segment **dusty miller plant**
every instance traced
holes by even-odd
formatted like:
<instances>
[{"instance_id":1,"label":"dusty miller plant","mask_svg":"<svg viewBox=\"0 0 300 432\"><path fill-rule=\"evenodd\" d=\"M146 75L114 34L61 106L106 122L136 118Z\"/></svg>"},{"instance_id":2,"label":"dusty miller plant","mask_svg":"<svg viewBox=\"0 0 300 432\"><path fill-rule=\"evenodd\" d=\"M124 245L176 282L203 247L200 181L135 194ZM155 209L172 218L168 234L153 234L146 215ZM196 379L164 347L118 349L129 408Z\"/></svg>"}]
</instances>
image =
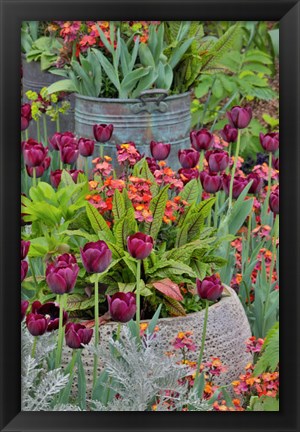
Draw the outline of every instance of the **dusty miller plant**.
<instances>
[{"instance_id":1,"label":"dusty miller plant","mask_svg":"<svg viewBox=\"0 0 300 432\"><path fill-rule=\"evenodd\" d=\"M191 373L190 368L177 363L178 358L166 356L162 347L161 340L162 336L161 331L153 335L144 335L141 346L137 338L133 335L128 327L123 327L119 341L111 339L110 351L100 347L97 352L103 363L109 378L106 384L114 394L119 394L118 398L113 397L108 403L98 400L92 400L92 410L99 411L144 411L151 410L151 405L156 404L156 411L181 410L189 401L187 384L178 383ZM210 409L198 399L196 404L200 411ZM87 348L93 351L92 347Z\"/></svg>"},{"instance_id":2,"label":"dusty miller plant","mask_svg":"<svg viewBox=\"0 0 300 432\"><path fill-rule=\"evenodd\" d=\"M34 358L31 355L33 343L33 338L29 333L24 325L22 325L22 359L21 363L22 377L21 375L22 387L21 405L23 411L75 411L80 409L76 406L65 404L55 404L55 398L67 384L69 380L69 374L65 374L62 369L56 369L48 370L47 361L49 355L56 347L56 336L52 333L46 334L38 339L36 346Z\"/></svg>"}]
</instances>

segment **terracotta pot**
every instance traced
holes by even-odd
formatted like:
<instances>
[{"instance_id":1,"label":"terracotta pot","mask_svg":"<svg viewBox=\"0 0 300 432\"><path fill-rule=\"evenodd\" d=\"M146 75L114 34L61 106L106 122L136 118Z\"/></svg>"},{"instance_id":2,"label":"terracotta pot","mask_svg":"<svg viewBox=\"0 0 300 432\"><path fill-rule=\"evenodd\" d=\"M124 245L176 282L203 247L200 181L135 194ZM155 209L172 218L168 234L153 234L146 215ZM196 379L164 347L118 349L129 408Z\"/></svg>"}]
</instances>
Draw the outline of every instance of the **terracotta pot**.
<instances>
[{"instance_id":1,"label":"terracotta pot","mask_svg":"<svg viewBox=\"0 0 300 432\"><path fill-rule=\"evenodd\" d=\"M227 372L221 374L220 378L214 382L218 384L229 384L238 378L240 374L244 373L244 368L249 361L253 360L251 354L245 352L246 346L245 342L247 338L251 337L251 332L248 320L243 307L238 297L233 289L226 287L226 292L219 302L209 307L206 339L203 362L207 361L212 357L219 357L224 365L228 368ZM158 326L162 332L162 341L165 351L174 351L173 347L171 343L179 332L193 331L193 340L198 348L196 352L191 352L188 359L197 361L201 341L204 316L204 309L202 311L190 314L185 317L164 318L158 320ZM105 349L109 349L108 344L113 332L117 330L117 322L110 322L100 327L100 344L104 345ZM91 390L92 386L93 364L93 356L84 349L82 356L87 374L87 391ZM63 366L66 366L70 360L72 351L71 349L65 347L63 359ZM102 368L100 358L99 373Z\"/></svg>"}]
</instances>

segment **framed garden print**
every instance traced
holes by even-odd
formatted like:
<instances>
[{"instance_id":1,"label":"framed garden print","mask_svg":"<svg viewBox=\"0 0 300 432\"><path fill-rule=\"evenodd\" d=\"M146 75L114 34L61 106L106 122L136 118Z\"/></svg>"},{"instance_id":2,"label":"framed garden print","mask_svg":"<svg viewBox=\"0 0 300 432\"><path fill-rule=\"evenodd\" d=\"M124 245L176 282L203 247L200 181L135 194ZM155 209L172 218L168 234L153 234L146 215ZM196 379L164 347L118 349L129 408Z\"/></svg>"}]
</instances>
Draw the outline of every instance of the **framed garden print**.
<instances>
[{"instance_id":1,"label":"framed garden print","mask_svg":"<svg viewBox=\"0 0 300 432\"><path fill-rule=\"evenodd\" d=\"M126 1L1 1L1 55L1 205L1 431L35 430L253 430L298 431L297 411L299 376L297 369L299 328L298 259L299 150L299 1L150 2ZM283 198L279 208L279 179Z\"/></svg>"}]
</instances>

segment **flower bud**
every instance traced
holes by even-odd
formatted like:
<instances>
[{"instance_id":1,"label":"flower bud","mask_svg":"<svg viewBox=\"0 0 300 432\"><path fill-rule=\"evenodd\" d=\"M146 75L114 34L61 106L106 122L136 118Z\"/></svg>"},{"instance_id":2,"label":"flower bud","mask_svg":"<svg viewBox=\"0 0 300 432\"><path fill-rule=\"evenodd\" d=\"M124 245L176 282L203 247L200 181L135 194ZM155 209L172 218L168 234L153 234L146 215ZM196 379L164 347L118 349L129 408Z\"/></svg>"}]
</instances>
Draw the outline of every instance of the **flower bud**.
<instances>
[{"instance_id":1,"label":"flower bud","mask_svg":"<svg viewBox=\"0 0 300 432\"><path fill-rule=\"evenodd\" d=\"M150 144L150 148L152 156L155 160L166 160L169 155L171 148L171 144L168 144L160 142L151 141Z\"/></svg>"},{"instance_id":2,"label":"flower bud","mask_svg":"<svg viewBox=\"0 0 300 432\"><path fill-rule=\"evenodd\" d=\"M84 157L88 157L93 155L94 151L95 143L93 140L85 138L80 138L78 142L78 147L80 155Z\"/></svg>"},{"instance_id":3,"label":"flower bud","mask_svg":"<svg viewBox=\"0 0 300 432\"><path fill-rule=\"evenodd\" d=\"M23 260L21 262L21 281L22 283L25 278L27 274L28 270L28 265L27 261Z\"/></svg>"},{"instance_id":4,"label":"flower bud","mask_svg":"<svg viewBox=\"0 0 300 432\"><path fill-rule=\"evenodd\" d=\"M132 257L138 260L140 260L144 259L149 256L153 248L154 242L153 238L150 236L140 232L137 232L127 238L127 245L128 251Z\"/></svg>"},{"instance_id":5,"label":"flower bud","mask_svg":"<svg viewBox=\"0 0 300 432\"><path fill-rule=\"evenodd\" d=\"M209 173L205 171L201 171L203 172L200 172L200 180L203 188L205 192L210 193L215 193L219 191L221 189L222 185L222 177L219 175L215 173Z\"/></svg>"},{"instance_id":6,"label":"flower bud","mask_svg":"<svg viewBox=\"0 0 300 432\"><path fill-rule=\"evenodd\" d=\"M186 169L194 168L197 164L199 160L200 153L193 149L183 149L185 150L180 150L178 151L178 155L179 161L182 167Z\"/></svg>"},{"instance_id":7,"label":"flower bud","mask_svg":"<svg viewBox=\"0 0 300 432\"><path fill-rule=\"evenodd\" d=\"M30 241L27 241L21 240L21 260L24 260L26 257L28 253L30 245Z\"/></svg>"},{"instance_id":8,"label":"flower bud","mask_svg":"<svg viewBox=\"0 0 300 432\"><path fill-rule=\"evenodd\" d=\"M259 174L251 172L247 177L248 182L250 182L252 179L252 184L249 190L249 193L258 194L262 188L263 186L263 180L260 176Z\"/></svg>"},{"instance_id":9,"label":"flower bud","mask_svg":"<svg viewBox=\"0 0 300 432\"><path fill-rule=\"evenodd\" d=\"M208 163L209 169L213 172L217 172L224 171L227 167L229 163L229 157L228 153L222 150L210 150L205 153L205 157Z\"/></svg>"},{"instance_id":10,"label":"flower bud","mask_svg":"<svg viewBox=\"0 0 300 432\"><path fill-rule=\"evenodd\" d=\"M207 277L202 280L196 279L197 292L200 298L208 300L213 301L217 300L221 295L223 291L223 286L220 279L215 275L214 275Z\"/></svg>"},{"instance_id":11,"label":"flower bud","mask_svg":"<svg viewBox=\"0 0 300 432\"><path fill-rule=\"evenodd\" d=\"M112 252L104 241L100 240L96 242L91 242L87 243L84 247L80 249L82 262L85 268L88 273L100 273L106 270L106 268L110 265L112 257Z\"/></svg>"},{"instance_id":12,"label":"flower bud","mask_svg":"<svg viewBox=\"0 0 300 432\"><path fill-rule=\"evenodd\" d=\"M77 279L79 268L76 262L76 258L70 254L64 254L58 257L54 263L47 266L46 273L46 281L49 287L53 293L61 295L67 293L71 292L74 288Z\"/></svg>"},{"instance_id":13,"label":"flower bud","mask_svg":"<svg viewBox=\"0 0 300 432\"><path fill-rule=\"evenodd\" d=\"M279 214L279 186L277 186L277 188L273 191L270 194L269 200L269 204L271 211L275 214Z\"/></svg>"},{"instance_id":14,"label":"flower bud","mask_svg":"<svg viewBox=\"0 0 300 432\"><path fill-rule=\"evenodd\" d=\"M271 132L266 134L260 133L259 138L260 138L260 142L264 150L268 152L274 153L278 150L279 146L279 133L277 132Z\"/></svg>"},{"instance_id":15,"label":"flower bud","mask_svg":"<svg viewBox=\"0 0 300 432\"><path fill-rule=\"evenodd\" d=\"M118 292L111 297L107 296L109 307L109 312L113 320L120 322L125 323L131 320L134 316L136 312L136 302L135 295L130 292L126 293L122 292Z\"/></svg>"},{"instance_id":16,"label":"flower bud","mask_svg":"<svg viewBox=\"0 0 300 432\"><path fill-rule=\"evenodd\" d=\"M26 324L29 332L34 336L39 336L43 335L46 331L47 330L48 322L44 315L37 314L33 313L31 313L27 315L26 320Z\"/></svg>"},{"instance_id":17,"label":"flower bud","mask_svg":"<svg viewBox=\"0 0 300 432\"><path fill-rule=\"evenodd\" d=\"M246 128L249 124L252 118L252 111L250 107L249 106L242 108L244 107L238 106L234 106L230 111L226 113L229 120L231 126L235 128L240 129Z\"/></svg>"},{"instance_id":18,"label":"flower bud","mask_svg":"<svg viewBox=\"0 0 300 432\"><path fill-rule=\"evenodd\" d=\"M207 150L214 145L214 135L208 130L204 128L203 129L196 131L194 130L190 132L190 139L192 148L193 148L199 152L202 150Z\"/></svg>"},{"instance_id":19,"label":"flower bud","mask_svg":"<svg viewBox=\"0 0 300 432\"><path fill-rule=\"evenodd\" d=\"M232 198L237 199L244 189L248 183L248 180L238 175L236 175L235 174L233 183ZM229 191L230 185L231 175L229 175L223 174L223 189L227 195L229 195Z\"/></svg>"},{"instance_id":20,"label":"flower bud","mask_svg":"<svg viewBox=\"0 0 300 432\"><path fill-rule=\"evenodd\" d=\"M105 143L105 142L109 141L112 135L113 131L114 128L112 124L106 125L108 124L96 124L93 126L93 130L94 136L97 142Z\"/></svg>"},{"instance_id":21,"label":"flower bud","mask_svg":"<svg viewBox=\"0 0 300 432\"><path fill-rule=\"evenodd\" d=\"M93 334L93 330L87 328L83 325L78 323L69 323L66 325L65 332L65 339L67 346L68 346L73 349L80 349L84 348L82 344L87 345L91 340Z\"/></svg>"},{"instance_id":22,"label":"flower bud","mask_svg":"<svg viewBox=\"0 0 300 432\"><path fill-rule=\"evenodd\" d=\"M238 131L234 126L233 128L230 124L226 124L222 130L220 132L221 137L227 142L230 143L235 142L237 139Z\"/></svg>"}]
</instances>

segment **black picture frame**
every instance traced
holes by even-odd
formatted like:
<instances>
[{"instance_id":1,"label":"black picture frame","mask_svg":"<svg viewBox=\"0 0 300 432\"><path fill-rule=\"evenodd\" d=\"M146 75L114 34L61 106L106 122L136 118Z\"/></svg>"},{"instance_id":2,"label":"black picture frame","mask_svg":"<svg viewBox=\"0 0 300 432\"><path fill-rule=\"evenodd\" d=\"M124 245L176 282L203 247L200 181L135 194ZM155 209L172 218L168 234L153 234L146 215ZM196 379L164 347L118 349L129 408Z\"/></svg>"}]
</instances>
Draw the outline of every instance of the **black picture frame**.
<instances>
[{"instance_id":1,"label":"black picture frame","mask_svg":"<svg viewBox=\"0 0 300 432\"><path fill-rule=\"evenodd\" d=\"M149 1L49 0L1 0L1 111L0 176L1 180L0 205L0 266L1 271L0 306L1 333L0 370L0 427L1 431L117 431L121 430L140 431L255 431L290 432L300 430L299 413L300 376L299 369L299 315L300 310L299 257L299 196L300 136L299 132L300 118L299 114L300 94L300 3L294 0L197 0L192 1L158 0ZM280 162L281 170L280 181L281 195L280 220L281 255L280 272L280 318L281 322L280 339L280 412L208 413L156 413L38 412L20 412L20 327L19 323L20 287L19 255L20 191L20 127L19 123L20 101L20 27L22 20L73 20L98 19L100 15L101 19L114 20L134 19L155 20L280 20Z\"/></svg>"}]
</instances>

